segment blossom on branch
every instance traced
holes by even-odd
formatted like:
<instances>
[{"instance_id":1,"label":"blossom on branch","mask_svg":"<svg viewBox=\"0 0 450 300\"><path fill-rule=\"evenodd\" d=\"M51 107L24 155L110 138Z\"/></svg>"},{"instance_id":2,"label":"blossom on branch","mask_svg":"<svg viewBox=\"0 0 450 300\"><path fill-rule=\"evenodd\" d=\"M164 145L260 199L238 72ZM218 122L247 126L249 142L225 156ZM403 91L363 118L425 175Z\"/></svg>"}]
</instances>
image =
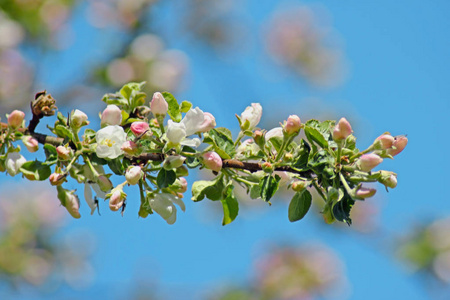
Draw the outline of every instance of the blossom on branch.
<instances>
[{"instance_id":1,"label":"blossom on branch","mask_svg":"<svg viewBox=\"0 0 450 300\"><path fill-rule=\"evenodd\" d=\"M126 134L123 129L123 128L117 125L107 126L97 132L96 135L97 146L96 151L97 156L101 158L105 158L114 159L123 154L123 150L121 148L123 144L126 140Z\"/></svg>"}]
</instances>

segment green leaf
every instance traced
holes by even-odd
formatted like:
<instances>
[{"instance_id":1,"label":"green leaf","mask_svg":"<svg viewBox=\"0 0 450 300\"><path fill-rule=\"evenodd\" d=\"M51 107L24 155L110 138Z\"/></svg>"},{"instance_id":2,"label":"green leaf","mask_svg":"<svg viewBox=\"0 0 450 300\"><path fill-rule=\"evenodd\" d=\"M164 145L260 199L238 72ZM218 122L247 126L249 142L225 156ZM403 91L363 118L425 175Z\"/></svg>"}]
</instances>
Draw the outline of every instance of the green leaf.
<instances>
[{"instance_id":1,"label":"green leaf","mask_svg":"<svg viewBox=\"0 0 450 300\"><path fill-rule=\"evenodd\" d=\"M69 140L73 140L73 134L71 130L67 127L62 125L56 125L55 130L55 134L59 137L61 137L65 139L68 138Z\"/></svg>"},{"instance_id":2,"label":"green leaf","mask_svg":"<svg viewBox=\"0 0 450 300\"><path fill-rule=\"evenodd\" d=\"M183 113L187 113L192 107L192 103L188 101L182 101L181 105L180 106L180 111Z\"/></svg>"},{"instance_id":3,"label":"green leaf","mask_svg":"<svg viewBox=\"0 0 450 300\"><path fill-rule=\"evenodd\" d=\"M120 160L121 159L111 159L113 160L108 160L107 163L110 169L117 175L124 175L125 170Z\"/></svg>"},{"instance_id":4,"label":"green leaf","mask_svg":"<svg viewBox=\"0 0 450 300\"><path fill-rule=\"evenodd\" d=\"M351 196L346 193L345 194L341 201L335 203L332 209L333 213L333 215L338 221L345 222L350 226L352 223L352 221L350 217L350 212L355 202L351 197Z\"/></svg>"},{"instance_id":5,"label":"green leaf","mask_svg":"<svg viewBox=\"0 0 450 300\"><path fill-rule=\"evenodd\" d=\"M276 136L271 138L270 137L269 141L277 152L279 152L283 143L283 139L282 137L278 137Z\"/></svg>"},{"instance_id":6,"label":"green leaf","mask_svg":"<svg viewBox=\"0 0 450 300\"><path fill-rule=\"evenodd\" d=\"M230 184L227 188L226 192L226 196L225 198L221 200L223 207L224 214L222 224L223 226L228 224L232 222L237 216L239 211L239 204L237 200L234 195L233 190L234 187Z\"/></svg>"},{"instance_id":7,"label":"green leaf","mask_svg":"<svg viewBox=\"0 0 450 300\"><path fill-rule=\"evenodd\" d=\"M200 166L200 161L196 156L192 157L193 156L187 156L187 158L185 162L188 167L191 168L196 168L199 164ZM184 146L183 149L184 152L192 153L196 153L196 150L190 147L186 146Z\"/></svg>"},{"instance_id":8,"label":"green leaf","mask_svg":"<svg viewBox=\"0 0 450 300\"><path fill-rule=\"evenodd\" d=\"M305 189L305 190L296 193L292 199L289 205L288 215L290 222L294 222L302 219L310 209L312 201L312 197L309 191Z\"/></svg>"},{"instance_id":9,"label":"green leaf","mask_svg":"<svg viewBox=\"0 0 450 300\"><path fill-rule=\"evenodd\" d=\"M263 200L267 202L271 199L279 187L279 183L281 179L281 177L277 175L274 176L268 175L264 177L263 177L260 182L259 184L260 188L260 195Z\"/></svg>"},{"instance_id":10,"label":"green leaf","mask_svg":"<svg viewBox=\"0 0 450 300\"><path fill-rule=\"evenodd\" d=\"M128 100L123 97L120 93L115 93L117 94L105 94L102 99L106 104L111 105L124 106L128 105Z\"/></svg>"},{"instance_id":11,"label":"green leaf","mask_svg":"<svg viewBox=\"0 0 450 300\"><path fill-rule=\"evenodd\" d=\"M307 138L311 143L314 142L323 148L328 148L328 142L320 131L312 127L306 126L304 128L305 134Z\"/></svg>"},{"instance_id":12,"label":"green leaf","mask_svg":"<svg viewBox=\"0 0 450 300\"><path fill-rule=\"evenodd\" d=\"M46 161L42 163L45 165L49 165L49 166L54 164L57 163L58 158L56 148L55 146L49 144L45 144L44 146L44 150L46 157Z\"/></svg>"},{"instance_id":13,"label":"green leaf","mask_svg":"<svg viewBox=\"0 0 450 300\"><path fill-rule=\"evenodd\" d=\"M316 174L323 174L331 179L335 177L334 170L334 164L335 162L334 157L324 150L320 150L309 160L308 165Z\"/></svg>"},{"instance_id":14,"label":"green leaf","mask_svg":"<svg viewBox=\"0 0 450 300\"><path fill-rule=\"evenodd\" d=\"M210 144L214 146L214 151L218 153L221 158L225 159L229 159L236 153L233 141L230 137L231 133L229 133L222 129L219 131L216 129L212 129L205 135L204 142Z\"/></svg>"},{"instance_id":15,"label":"green leaf","mask_svg":"<svg viewBox=\"0 0 450 300\"><path fill-rule=\"evenodd\" d=\"M230 141L233 141L232 133L231 132L228 128L224 127L218 127L214 129L217 132L221 135L223 136Z\"/></svg>"},{"instance_id":16,"label":"green leaf","mask_svg":"<svg viewBox=\"0 0 450 300\"><path fill-rule=\"evenodd\" d=\"M180 107L177 101L173 95L171 93L167 92L162 92L162 94L164 97L164 98L168 104L168 113L171 119L175 122L180 122L182 118Z\"/></svg>"},{"instance_id":17,"label":"green leaf","mask_svg":"<svg viewBox=\"0 0 450 300\"><path fill-rule=\"evenodd\" d=\"M39 161L35 160L36 161L29 161L25 163L21 166L20 170L25 176L27 178L30 180L36 180L41 181L45 180L51 175L51 171L50 167L44 164Z\"/></svg>"},{"instance_id":18,"label":"green leaf","mask_svg":"<svg viewBox=\"0 0 450 300\"><path fill-rule=\"evenodd\" d=\"M301 140L299 145L296 149L294 153L294 161L293 166L297 168L303 168L307 166L308 162L309 156L311 149L310 145L302 139Z\"/></svg>"},{"instance_id":19,"label":"green leaf","mask_svg":"<svg viewBox=\"0 0 450 300\"><path fill-rule=\"evenodd\" d=\"M167 170L163 168L162 168L158 174L157 179L157 184L159 188L165 188L169 186L174 183L176 179L176 175L175 171L171 170Z\"/></svg>"},{"instance_id":20,"label":"green leaf","mask_svg":"<svg viewBox=\"0 0 450 300\"><path fill-rule=\"evenodd\" d=\"M194 182L192 186L192 196L193 194L192 200L196 202L202 200L206 197L211 200L215 201L223 199L223 192L225 187L222 176L220 176L215 179L211 181L207 181L203 180Z\"/></svg>"}]
</instances>

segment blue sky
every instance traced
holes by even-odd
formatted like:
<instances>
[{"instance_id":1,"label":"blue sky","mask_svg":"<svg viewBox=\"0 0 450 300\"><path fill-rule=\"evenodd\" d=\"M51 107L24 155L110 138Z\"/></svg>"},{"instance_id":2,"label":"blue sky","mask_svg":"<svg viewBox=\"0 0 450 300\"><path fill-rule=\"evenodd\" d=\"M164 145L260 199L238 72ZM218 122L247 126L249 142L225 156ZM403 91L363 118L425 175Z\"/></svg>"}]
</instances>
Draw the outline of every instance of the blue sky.
<instances>
[{"instance_id":1,"label":"blue sky","mask_svg":"<svg viewBox=\"0 0 450 300\"><path fill-rule=\"evenodd\" d=\"M205 220L198 216L211 213L209 207L220 203L191 203L187 192L185 213L179 213L176 225L170 226L156 214L146 219L137 219L138 201L137 193L130 192L127 210L124 216L107 211L107 205L102 205L102 216L89 216L87 206L82 207L82 219L70 221L67 231L90 230L97 238L96 251L92 262L97 275L94 286L86 291L72 293L73 298L103 296L125 299L136 280L154 280L161 285L163 292L175 295L173 299L195 299L223 281L240 284L247 282L254 258L263 253L267 245L278 242L295 246L314 241L331 247L346 264L346 274L351 286L350 295L345 299L428 299L428 295L391 255L392 245L388 237L398 235L420 221L448 215L450 211L447 191L449 162L446 151L450 146L446 134L450 112L450 61L447 56L450 45L450 2L442 0L427 2L415 0L405 1L266 1L243 1L239 15L246 23L253 43L236 54L226 53L219 56L188 38L181 38L169 22L176 22L177 13L170 1L160 6L161 17L157 24L169 46L185 51L190 59L189 88L176 96L180 99L187 99L216 116L218 125L237 129L235 115L252 102L261 102L264 109L263 117L270 121L270 112L277 109L284 113L282 119L295 112L302 118L302 113L312 111L307 105L316 105L334 113L335 118L346 117L351 119L360 149L366 147L381 133L389 131L393 134L408 134L409 142L407 149L393 161L383 163L383 168L398 173L399 186L387 193L380 187L379 196L367 201L381 201L381 235L362 236L347 228L336 230L320 224L312 212L301 222L289 223L286 202L253 211L247 208L231 225L221 227L221 215ZM264 21L280 5L298 3L323 7L328 11L333 27L339 35L349 70L346 80L339 87L324 89L311 87L295 76L271 74L276 80L269 81L264 73L273 70L270 63L265 62L258 30ZM77 40L75 46L61 58L65 68L75 71L86 45ZM79 16L77 35L93 41L98 33L90 33ZM48 64L48 74L55 74L56 63ZM189 179L190 184L197 177L194 173ZM94 119L96 112L90 111L90 118ZM53 79L50 85L62 84ZM77 107L74 102L67 110Z\"/></svg>"}]
</instances>

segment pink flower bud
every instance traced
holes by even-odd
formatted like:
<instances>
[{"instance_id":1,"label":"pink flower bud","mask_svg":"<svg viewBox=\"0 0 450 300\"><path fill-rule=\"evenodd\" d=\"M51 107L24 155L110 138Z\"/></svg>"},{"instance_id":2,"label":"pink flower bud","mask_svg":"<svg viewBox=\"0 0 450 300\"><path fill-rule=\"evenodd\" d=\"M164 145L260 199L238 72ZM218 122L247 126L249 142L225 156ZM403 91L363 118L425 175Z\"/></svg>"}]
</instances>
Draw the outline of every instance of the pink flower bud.
<instances>
[{"instance_id":1,"label":"pink flower bud","mask_svg":"<svg viewBox=\"0 0 450 300\"><path fill-rule=\"evenodd\" d=\"M17 128L21 126L25 117L25 113L19 110L14 110L8 117L8 125L12 128Z\"/></svg>"},{"instance_id":2,"label":"pink flower bud","mask_svg":"<svg viewBox=\"0 0 450 300\"><path fill-rule=\"evenodd\" d=\"M79 214L80 203L78 197L74 194L70 192L67 192L66 203L65 201L65 206L67 210L70 214L73 217L77 219L81 217L80 212Z\"/></svg>"},{"instance_id":3,"label":"pink flower bud","mask_svg":"<svg viewBox=\"0 0 450 300\"><path fill-rule=\"evenodd\" d=\"M136 143L132 141L127 141L123 143L121 147L121 150L130 155L135 155L139 153L139 149Z\"/></svg>"},{"instance_id":4,"label":"pink flower bud","mask_svg":"<svg viewBox=\"0 0 450 300\"><path fill-rule=\"evenodd\" d=\"M369 153L371 154L365 154L360 157L357 163L358 166L360 170L367 172L371 171L374 168L378 165L383 161L383 159L377 155L373 153Z\"/></svg>"},{"instance_id":5,"label":"pink flower bud","mask_svg":"<svg viewBox=\"0 0 450 300\"><path fill-rule=\"evenodd\" d=\"M394 141L394 137L393 137L389 134L383 134L376 139L375 142L379 148L377 146L377 149L383 149L381 150L390 149L393 145Z\"/></svg>"},{"instance_id":6,"label":"pink flower bud","mask_svg":"<svg viewBox=\"0 0 450 300\"><path fill-rule=\"evenodd\" d=\"M134 122L132 123L130 128L133 133L136 137L139 137L146 133L149 129L149 125L147 122L137 121L139 122Z\"/></svg>"},{"instance_id":7,"label":"pink flower bud","mask_svg":"<svg viewBox=\"0 0 450 300\"><path fill-rule=\"evenodd\" d=\"M25 145L28 150L28 151L32 153L37 151L38 149L38 141L34 138L31 136L24 136L22 139L23 144Z\"/></svg>"},{"instance_id":8,"label":"pink flower bud","mask_svg":"<svg viewBox=\"0 0 450 300\"><path fill-rule=\"evenodd\" d=\"M274 169L273 170L273 165L269 162L264 162L261 166L262 170L266 173L272 173Z\"/></svg>"},{"instance_id":9,"label":"pink flower bud","mask_svg":"<svg viewBox=\"0 0 450 300\"><path fill-rule=\"evenodd\" d=\"M356 191L356 197L362 199L368 198L374 196L376 192L376 189L371 188L367 188L361 187Z\"/></svg>"},{"instance_id":10,"label":"pink flower bud","mask_svg":"<svg viewBox=\"0 0 450 300\"><path fill-rule=\"evenodd\" d=\"M89 124L87 115L83 112L77 109L74 112L73 110L71 115L70 122L70 123L73 128L77 129L81 127Z\"/></svg>"},{"instance_id":11,"label":"pink flower bud","mask_svg":"<svg viewBox=\"0 0 450 300\"><path fill-rule=\"evenodd\" d=\"M341 118L338 123L335 127L332 134L333 138L333 140L337 141L341 141L344 140L353 132L350 123L345 119L347 118Z\"/></svg>"},{"instance_id":12,"label":"pink flower bud","mask_svg":"<svg viewBox=\"0 0 450 300\"><path fill-rule=\"evenodd\" d=\"M203 160L205 167L214 171L218 172L221 170L222 166L222 161L221 157L215 152L211 151L204 154L203 155Z\"/></svg>"},{"instance_id":13,"label":"pink flower bud","mask_svg":"<svg viewBox=\"0 0 450 300\"><path fill-rule=\"evenodd\" d=\"M50 180L51 185L55 186L60 185L66 181L66 176L63 174L56 173L52 173L49 177L49 182Z\"/></svg>"},{"instance_id":14,"label":"pink flower bud","mask_svg":"<svg viewBox=\"0 0 450 300\"><path fill-rule=\"evenodd\" d=\"M179 177L172 186L173 190L178 193L185 193L187 190L187 182L185 178L183 177ZM181 198L184 196L182 195L177 196Z\"/></svg>"},{"instance_id":15,"label":"pink flower bud","mask_svg":"<svg viewBox=\"0 0 450 300\"><path fill-rule=\"evenodd\" d=\"M202 124L200 126L198 132L207 132L212 129L216 126L216 123L215 118L211 113L205 112L204 115L204 120Z\"/></svg>"},{"instance_id":16,"label":"pink flower bud","mask_svg":"<svg viewBox=\"0 0 450 300\"><path fill-rule=\"evenodd\" d=\"M295 192L299 192L306 188L307 184L307 182L302 180L297 180L293 182L291 186L292 188Z\"/></svg>"},{"instance_id":17,"label":"pink flower bud","mask_svg":"<svg viewBox=\"0 0 450 300\"><path fill-rule=\"evenodd\" d=\"M125 177L127 181L130 185L134 185L138 183L142 176L141 166L132 166L128 168L126 172Z\"/></svg>"},{"instance_id":18,"label":"pink flower bud","mask_svg":"<svg viewBox=\"0 0 450 300\"><path fill-rule=\"evenodd\" d=\"M56 148L57 154L59 159L64 160L68 160L70 159L72 154L72 150L63 146L59 146Z\"/></svg>"},{"instance_id":19,"label":"pink flower bud","mask_svg":"<svg viewBox=\"0 0 450 300\"><path fill-rule=\"evenodd\" d=\"M122 207L127 195L124 193L122 188L121 187L117 187L113 189L110 195L109 206L112 211L117 211Z\"/></svg>"},{"instance_id":20,"label":"pink flower bud","mask_svg":"<svg viewBox=\"0 0 450 300\"><path fill-rule=\"evenodd\" d=\"M293 135L298 134L298 133L300 130L301 126L301 122L300 118L296 115L290 115L287 120L283 129L286 134L290 136Z\"/></svg>"},{"instance_id":21,"label":"pink flower bud","mask_svg":"<svg viewBox=\"0 0 450 300\"><path fill-rule=\"evenodd\" d=\"M397 176L395 173L387 171L380 171L382 172L381 179L378 181L383 184L387 187L391 188L395 188L397 185Z\"/></svg>"},{"instance_id":22,"label":"pink flower bud","mask_svg":"<svg viewBox=\"0 0 450 300\"><path fill-rule=\"evenodd\" d=\"M154 94L152 99L150 105L151 110L154 116L159 116L157 115L164 116L165 116L167 112L168 108L168 104L161 93L158 92L154 93Z\"/></svg>"},{"instance_id":23,"label":"pink flower bud","mask_svg":"<svg viewBox=\"0 0 450 300\"><path fill-rule=\"evenodd\" d=\"M395 138L394 136L393 148L387 150L387 153L393 156L397 155L398 154L403 151L403 150L406 146L408 142L408 140L406 136L396 136Z\"/></svg>"},{"instance_id":24,"label":"pink flower bud","mask_svg":"<svg viewBox=\"0 0 450 300\"><path fill-rule=\"evenodd\" d=\"M167 156L163 163L163 167L167 170L170 170L182 166L186 159L186 157L179 155L170 155L172 156Z\"/></svg>"},{"instance_id":25,"label":"pink flower bud","mask_svg":"<svg viewBox=\"0 0 450 300\"><path fill-rule=\"evenodd\" d=\"M122 120L122 114L121 110L118 106L114 105L108 105L101 115L101 124L104 125L120 125Z\"/></svg>"},{"instance_id":26,"label":"pink flower bud","mask_svg":"<svg viewBox=\"0 0 450 300\"><path fill-rule=\"evenodd\" d=\"M103 175L101 175L97 177L96 182L100 188L102 192L109 192L113 186L112 182L110 180L107 176Z\"/></svg>"}]
</instances>

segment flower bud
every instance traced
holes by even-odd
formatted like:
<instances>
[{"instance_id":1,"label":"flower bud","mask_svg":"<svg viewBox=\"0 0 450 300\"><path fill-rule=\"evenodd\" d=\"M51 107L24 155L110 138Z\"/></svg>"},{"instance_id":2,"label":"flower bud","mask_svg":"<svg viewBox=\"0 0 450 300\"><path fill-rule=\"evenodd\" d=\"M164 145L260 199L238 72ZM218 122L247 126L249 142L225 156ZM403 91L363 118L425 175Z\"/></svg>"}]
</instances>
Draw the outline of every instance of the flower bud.
<instances>
[{"instance_id":1,"label":"flower bud","mask_svg":"<svg viewBox=\"0 0 450 300\"><path fill-rule=\"evenodd\" d=\"M107 105L106 109L102 112L101 119L101 124L104 125L120 125L122 120L122 114L121 110L118 106L114 105Z\"/></svg>"},{"instance_id":2,"label":"flower bud","mask_svg":"<svg viewBox=\"0 0 450 300\"><path fill-rule=\"evenodd\" d=\"M21 126L25 117L25 113L19 110L14 110L8 117L8 124L11 128L15 129Z\"/></svg>"},{"instance_id":3,"label":"flower bud","mask_svg":"<svg viewBox=\"0 0 450 300\"><path fill-rule=\"evenodd\" d=\"M272 173L274 169L272 164L269 162L264 162L261 166L262 170L266 173L272 174L270 173Z\"/></svg>"},{"instance_id":4,"label":"flower bud","mask_svg":"<svg viewBox=\"0 0 450 300\"><path fill-rule=\"evenodd\" d=\"M350 123L345 119L347 118L341 118L338 123L335 127L332 134L333 140L337 142L340 141L344 140L353 132Z\"/></svg>"},{"instance_id":5,"label":"flower bud","mask_svg":"<svg viewBox=\"0 0 450 300\"><path fill-rule=\"evenodd\" d=\"M67 210L70 214L73 217L77 219L81 217L80 213L79 212L80 203L78 198L74 193L74 191L70 191L66 190L59 185L57 187L58 194L57 196L61 203Z\"/></svg>"},{"instance_id":6,"label":"flower bud","mask_svg":"<svg viewBox=\"0 0 450 300\"><path fill-rule=\"evenodd\" d=\"M212 129L215 128L216 124L215 118L211 113L205 112L204 113L204 120L203 122L200 126L198 132L207 132Z\"/></svg>"},{"instance_id":7,"label":"flower bud","mask_svg":"<svg viewBox=\"0 0 450 300\"><path fill-rule=\"evenodd\" d=\"M72 153L72 149L64 147L65 146L58 146L56 149L58 157L61 160L69 160L71 157Z\"/></svg>"},{"instance_id":8,"label":"flower bud","mask_svg":"<svg viewBox=\"0 0 450 300\"><path fill-rule=\"evenodd\" d=\"M139 137L146 133L149 129L149 125L147 122L139 121L138 122L134 122L132 123L130 128L133 133L136 137Z\"/></svg>"},{"instance_id":9,"label":"flower bud","mask_svg":"<svg viewBox=\"0 0 450 300\"><path fill-rule=\"evenodd\" d=\"M299 192L305 189L307 185L307 182L303 180L297 180L293 182L291 186L292 190L296 191L294 192Z\"/></svg>"},{"instance_id":10,"label":"flower bud","mask_svg":"<svg viewBox=\"0 0 450 300\"><path fill-rule=\"evenodd\" d=\"M363 171L368 172L369 172L383 161L383 159L377 155L373 153L369 153L371 154L365 154L360 157L357 163L358 168Z\"/></svg>"},{"instance_id":11,"label":"flower bud","mask_svg":"<svg viewBox=\"0 0 450 300\"><path fill-rule=\"evenodd\" d=\"M186 159L187 158L180 155L170 155L172 156L167 156L163 163L163 165L164 169L169 170L173 170L171 169L177 168L183 165L183 164Z\"/></svg>"},{"instance_id":12,"label":"flower bud","mask_svg":"<svg viewBox=\"0 0 450 300\"><path fill-rule=\"evenodd\" d=\"M23 144L25 145L29 152L33 153L37 151L38 149L38 141L34 138L31 136L24 136L22 139Z\"/></svg>"},{"instance_id":13,"label":"flower bud","mask_svg":"<svg viewBox=\"0 0 450 300\"><path fill-rule=\"evenodd\" d=\"M161 93L158 92L154 93L154 94L150 104L150 107L152 112L155 117L160 116L165 116L167 112L168 108L168 104L167 102Z\"/></svg>"},{"instance_id":14,"label":"flower bud","mask_svg":"<svg viewBox=\"0 0 450 300\"><path fill-rule=\"evenodd\" d=\"M211 151L210 152L204 153L203 156L203 162L206 168L210 169L214 171L218 172L221 170L222 166L222 161L221 157L215 152Z\"/></svg>"},{"instance_id":15,"label":"flower bud","mask_svg":"<svg viewBox=\"0 0 450 300\"><path fill-rule=\"evenodd\" d=\"M258 124L260 121L262 114L262 108L260 104L258 103L252 103L251 106L248 106L241 115L241 129L244 130L251 130L255 128Z\"/></svg>"},{"instance_id":16,"label":"flower bud","mask_svg":"<svg viewBox=\"0 0 450 300\"><path fill-rule=\"evenodd\" d=\"M387 187L394 188L397 186L397 174L394 173L389 171L381 171L381 176L379 180L378 181Z\"/></svg>"},{"instance_id":17,"label":"flower bud","mask_svg":"<svg viewBox=\"0 0 450 300\"><path fill-rule=\"evenodd\" d=\"M253 134L253 139L257 145L261 148L263 148L265 143L265 137L263 132L259 130L255 130Z\"/></svg>"},{"instance_id":18,"label":"flower bud","mask_svg":"<svg viewBox=\"0 0 450 300\"><path fill-rule=\"evenodd\" d=\"M133 185L137 184L141 178L142 176L141 166L130 166L127 170L125 175L126 181L127 179L128 184Z\"/></svg>"},{"instance_id":19,"label":"flower bud","mask_svg":"<svg viewBox=\"0 0 450 300\"><path fill-rule=\"evenodd\" d=\"M86 120L88 119L87 115L83 112L77 109L74 112L73 110L71 115L70 122L72 128L78 129L81 127L89 124L89 121Z\"/></svg>"},{"instance_id":20,"label":"flower bud","mask_svg":"<svg viewBox=\"0 0 450 300\"><path fill-rule=\"evenodd\" d=\"M184 165L181 166L175 169L176 173L176 175L177 177L188 176L189 174L188 168Z\"/></svg>"},{"instance_id":21,"label":"flower bud","mask_svg":"<svg viewBox=\"0 0 450 300\"><path fill-rule=\"evenodd\" d=\"M123 205L124 201L126 198L127 194L123 192L123 190L121 186L118 186L112 190L110 194L107 194L107 197L109 197L109 206L112 211L118 211Z\"/></svg>"},{"instance_id":22,"label":"flower bud","mask_svg":"<svg viewBox=\"0 0 450 300\"><path fill-rule=\"evenodd\" d=\"M290 115L287 120L283 129L284 132L289 136L295 135L298 134L301 128L301 122L300 118L296 115Z\"/></svg>"},{"instance_id":23,"label":"flower bud","mask_svg":"<svg viewBox=\"0 0 450 300\"><path fill-rule=\"evenodd\" d=\"M109 178L108 177L104 175L101 175L96 178L96 182L100 188L100 190L104 192L108 192L112 189L113 185Z\"/></svg>"},{"instance_id":24,"label":"flower bud","mask_svg":"<svg viewBox=\"0 0 450 300\"><path fill-rule=\"evenodd\" d=\"M374 196L376 192L376 189L371 188L367 188L361 187L356 191L356 197L362 199L368 198Z\"/></svg>"},{"instance_id":25,"label":"flower bud","mask_svg":"<svg viewBox=\"0 0 450 300\"><path fill-rule=\"evenodd\" d=\"M49 176L49 180L51 184L51 185L56 186L60 185L66 181L66 175L58 173L53 173Z\"/></svg>"},{"instance_id":26,"label":"flower bud","mask_svg":"<svg viewBox=\"0 0 450 300\"><path fill-rule=\"evenodd\" d=\"M135 155L139 153L140 151L136 143L132 141L127 141L123 143L121 147L121 150L130 155Z\"/></svg>"},{"instance_id":27,"label":"flower bud","mask_svg":"<svg viewBox=\"0 0 450 300\"><path fill-rule=\"evenodd\" d=\"M380 136L375 140L375 149L386 150L384 149L389 149L392 147L395 140L390 134L384 134Z\"/></svg>"},{"instance_id":28,"label":"flower bud","mask_svg":"<svg viewBox=\"0 0 450 300\"><path fill-rule=\"evenodd\" d=\"M20 171L21 166L26 162L26 160L20 153L16 152L9 152L6 157L5 166L6 170L9 174L9 175L13 176L17 175Z\"/></svg>"},{"instance_id":29,"label":"flower bud","mask_svg":"<svg viewBox=\"0 0 450 300\"><path fill-rule=\"evenodd\" d=\"M387 150L387 154L389 154L392 156L394 156L398 154L403 151L403 150L406 146L408 142L408 140L406 136L398 136L394 137L393 147L392 148Z\"/></svg>"},{"instance_id":30,"label":"flower bud","mask_svg":"<svg viewBox=\"0 0 450 300\"><path fill-rule=\"evenodd\" d=\"M187 180L183 177L181 177L177 179L173 185L175 187L175 191L179 193L185 193L187 190Z\"/></svg>"}]
</instances>

